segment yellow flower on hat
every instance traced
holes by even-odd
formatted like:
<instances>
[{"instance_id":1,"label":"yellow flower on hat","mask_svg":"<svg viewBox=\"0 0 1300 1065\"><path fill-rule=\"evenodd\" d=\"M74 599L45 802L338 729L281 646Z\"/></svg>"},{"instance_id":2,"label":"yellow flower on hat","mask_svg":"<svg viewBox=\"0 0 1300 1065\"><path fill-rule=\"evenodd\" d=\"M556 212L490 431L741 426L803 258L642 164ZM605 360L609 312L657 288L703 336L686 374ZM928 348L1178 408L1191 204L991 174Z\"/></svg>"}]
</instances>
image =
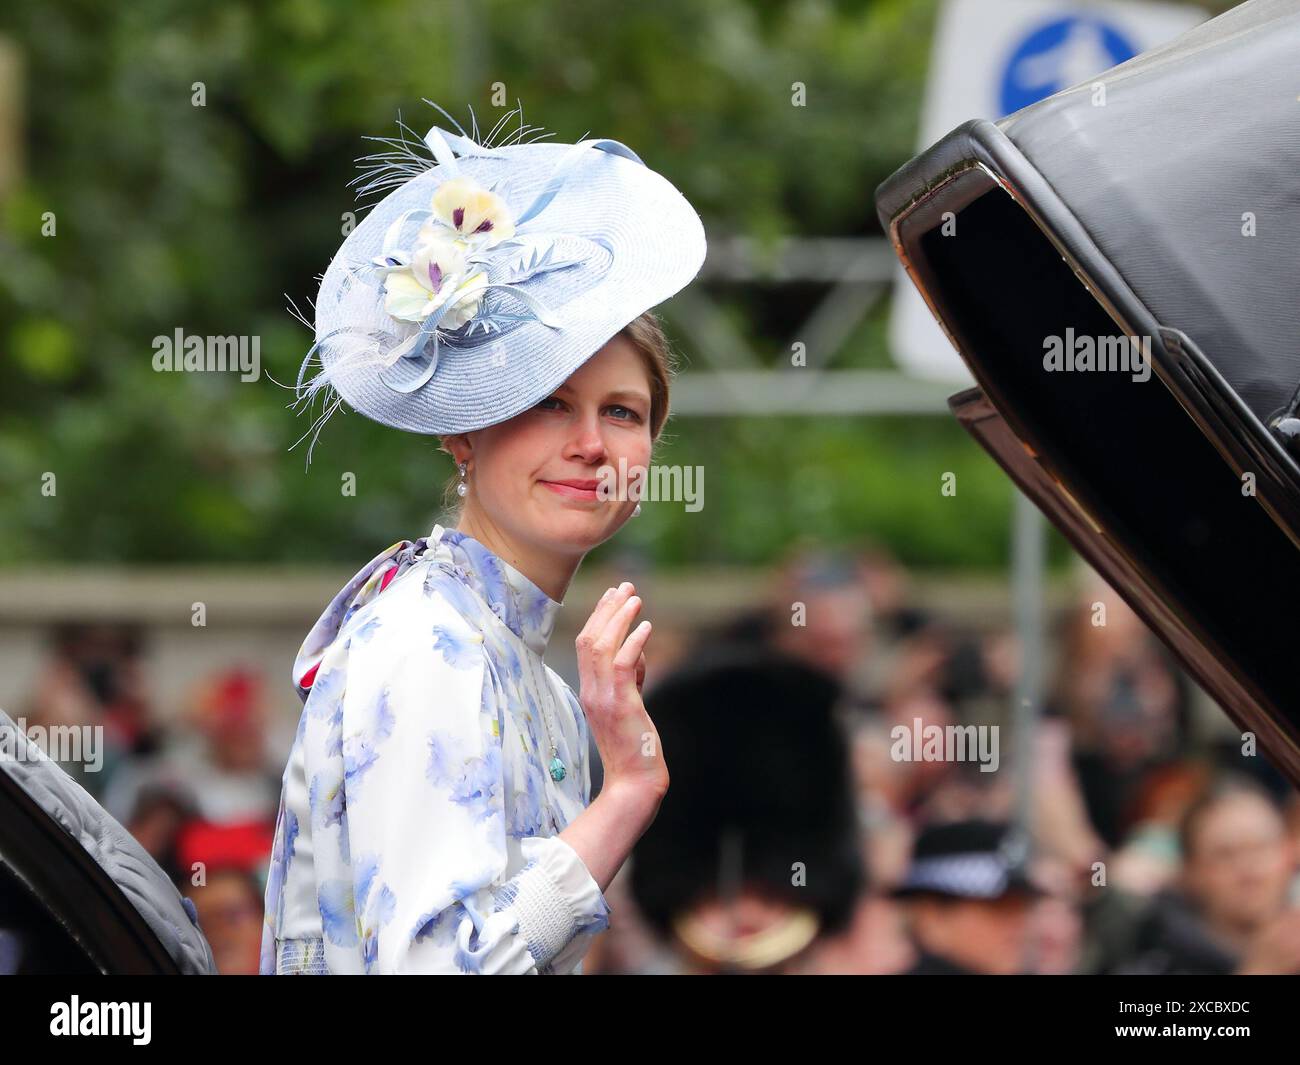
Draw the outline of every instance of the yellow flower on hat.
<instances>
[{"instance_id":1,"label":"yellow flower on hat","mask_svg":"<svg viewBox=\"0 0 1300 1065\"><path fill-rule=\"evenodd\" d=\"M515 231L514 223L509 207L501 197L471 179L462 177L443 182L434 193L431 204L434 218L452 230L457 236L474 244L490 247L513 236ZM430 228L427 224L422 233Z\"/></svg>"}]
</instances>

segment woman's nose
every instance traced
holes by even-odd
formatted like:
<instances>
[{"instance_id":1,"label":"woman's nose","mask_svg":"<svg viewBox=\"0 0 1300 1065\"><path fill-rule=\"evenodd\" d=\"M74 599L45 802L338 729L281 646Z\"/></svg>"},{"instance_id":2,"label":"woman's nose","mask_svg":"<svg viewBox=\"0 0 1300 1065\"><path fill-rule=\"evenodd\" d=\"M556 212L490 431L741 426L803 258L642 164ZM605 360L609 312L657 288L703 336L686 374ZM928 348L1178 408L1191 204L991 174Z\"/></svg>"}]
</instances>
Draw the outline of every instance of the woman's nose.
<instances>
[{"instance_id":1,"label":"woman's nose","mask_svg":"<svg viewBox=\"0 0 1300 1065\"><path fill-rule=\"evenodd\" d=\"M603 437L596 422L592 421L579 426L572 439L570 445L571 454L588 463L597 462L604 458L606 451Z\"/></svg>"}]
</instances>

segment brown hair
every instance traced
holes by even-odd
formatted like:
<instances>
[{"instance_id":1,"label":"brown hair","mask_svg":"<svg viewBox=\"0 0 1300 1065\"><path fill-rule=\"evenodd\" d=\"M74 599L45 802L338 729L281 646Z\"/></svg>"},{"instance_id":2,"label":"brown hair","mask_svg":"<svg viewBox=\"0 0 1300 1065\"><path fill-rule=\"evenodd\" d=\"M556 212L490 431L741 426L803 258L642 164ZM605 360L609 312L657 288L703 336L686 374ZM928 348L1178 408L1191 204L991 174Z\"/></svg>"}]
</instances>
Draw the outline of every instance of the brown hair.
<instances>
[{"instance_id":1,"label":"brown hair","mask_svg":"<svg viewBox=\"0 0 1300 1065\"><path fill-rule=\"evenodd\" d=\"M671 381L677 372L675 356L669 345L658 316L652 311L646 311L618 333L631 342L643 360L650 381L651 393L650 428L652 442L658 440L668 416Z\"/></svg>"},{"instance_id":2,"label":"brown hair","mask_svg":"<svg viewBox=\"0 0 1300 1065\"><path fill-rule=\"evenodd\" d=\"M652 444L659 439L668 417L671 383L677 372L677 361L664 332L661 321L653 310L647 310L619 331L615 336L622 336L630 342L641 358L649 380L651 400L649 416L649 426ZM455 488L459 481L459 473L454 471L444 490L444 507L453 521L458 515L463 501L456 495Z\"/></svg>"}]
</instances>

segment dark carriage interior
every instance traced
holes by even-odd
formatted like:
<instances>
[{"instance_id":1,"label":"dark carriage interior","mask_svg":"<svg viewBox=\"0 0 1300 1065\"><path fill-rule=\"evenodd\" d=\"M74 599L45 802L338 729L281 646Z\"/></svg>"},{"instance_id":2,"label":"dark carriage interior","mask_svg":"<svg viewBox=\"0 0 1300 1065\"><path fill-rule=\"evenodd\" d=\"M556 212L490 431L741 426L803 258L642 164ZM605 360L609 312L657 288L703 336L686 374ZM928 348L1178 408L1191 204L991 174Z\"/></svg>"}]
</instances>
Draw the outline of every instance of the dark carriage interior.
<instances>
[{"instance_id":1,"label":"dark carriage interior","mask_svg":"<svg viewBox=\"0 0 1300 1065\"><path fill-rule=\"evenodd\" d=\"M971 201L957 216L958 238L944 236L937 227L906 238L912 259L927 277L931 296L958 337L983 387L1019 434L1045 459L1066 487L1143 570L1168 591L1179 614L1192 618L1286 717L1293 731L1300 723L1300 696L1289 672L1293 641L1288 621L1290 604L1300 601L1300 553L1256 499L1242 494L1242 482L1154 371L1144 383L1123 372L1046 372L1043 367L1044 338L1073 328L1075 335L1112 336L1120 330L1021 206L998 187Z\"/></svg>"},{"instance_id":2,"label":"dark carriage interior","mask_svg":"<svg viewBox=\"0 0 1300 1065\"><path fill-rule=\"evenodd\" d=\"M60 974L91 975L99 972L89 958L62 925L58 923L34 896L30 888L0 858L0 975L45 975Z\"/></svg>"}]
</instances>

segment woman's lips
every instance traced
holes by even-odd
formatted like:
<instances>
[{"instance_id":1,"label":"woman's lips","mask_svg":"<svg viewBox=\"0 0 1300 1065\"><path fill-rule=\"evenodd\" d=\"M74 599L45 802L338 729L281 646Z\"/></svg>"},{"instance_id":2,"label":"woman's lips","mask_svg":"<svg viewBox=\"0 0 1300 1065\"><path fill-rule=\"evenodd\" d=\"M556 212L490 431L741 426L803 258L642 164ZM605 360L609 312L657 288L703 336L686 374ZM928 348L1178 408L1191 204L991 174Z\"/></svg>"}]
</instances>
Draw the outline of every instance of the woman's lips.
<instances>
[{"instance_id":1,"label":"woman's lips","mask_svg":"<svg viewBox=\"0 0 1300 1065\"><path fill-rule=\"evenodd\" d=\"M541 480L542 484L557 494L573 498L593 501L597 500L597 481L584 481L570 482Z\"/></svg>"}]
</instances>

